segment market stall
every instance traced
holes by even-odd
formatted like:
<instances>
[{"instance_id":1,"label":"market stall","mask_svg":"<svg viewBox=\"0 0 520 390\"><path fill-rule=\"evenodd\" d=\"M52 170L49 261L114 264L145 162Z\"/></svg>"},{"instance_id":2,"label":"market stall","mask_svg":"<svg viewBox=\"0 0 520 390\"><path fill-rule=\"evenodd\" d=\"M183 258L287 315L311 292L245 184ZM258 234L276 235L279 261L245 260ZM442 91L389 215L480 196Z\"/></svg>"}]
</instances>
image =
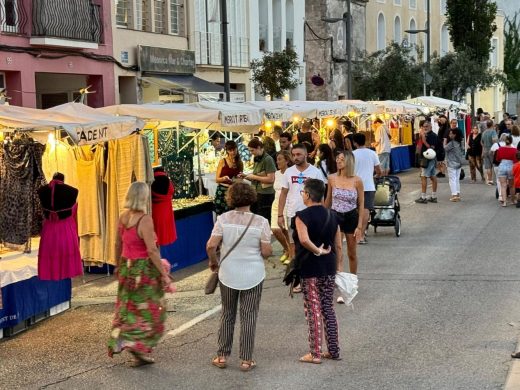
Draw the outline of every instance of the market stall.
<instances>
[{"instance_id":1,"label":"market stall","mask_svg":"<svg viewBox=\"0 0 520 390\"><path fill-rule=\"evenodd\" d=\"M40 274L44 270L38 262L39 240L42 225L43 213L38 191L45 186L55 172L68 170L67 181L77 186L89 183L73 169L73 152L81 148L127 138L141 123L133 118L105 115L80 104L69 104L46 111L12 106L0 106L0 125L3 143L0 155L0 240L1 244L0 275L1 296L0 305L0 335L11 335L41 319L67 309L71 296L71 279L66 277L49 278ZM78 221L80 226L92 201L86 196L78 208ZM79 271L83 267L78 253ZM115 181L108 181L107 186L114 185ZM113 210L107 206L106 211Z\"/></svg>"},{"instance_id":2,"label":"market stall","mask_svg":"<svg viewBox=\"0 0 520 390\"><path fill-rule=\"evenodd\" d=\"M386 124L390 131L391 137L391 173L397 173L410 169L413 165L415 150L413 144L413 136L412 123L415 117L424 114L424 106L405 102L387 100L370 102L377 107L377 115L385 120Z\"/></svg>"},{"instance_id":3,"label":"market stall","mask_svg":"<svg viewBox=\"0 0 520 390\"><path fill-rule=\"evenodd\" d=\"M162 165L175 185L174 215L178 238L173 244L161 246L161 253L173 266L174 271L200 261L206 259L205 245L213 227L213 215L212 188L216 188L214 171L218 157L213 153L203 151L201 145L208 139L207 130L226 132L255 133L262 121L263 110L241 104L221 102L203 102L191 104L161 104L121 105L102 108L100 111L121 115L131 113L147 122L145 129L154 148L153 152L155 165ZM202 187L208 189L209 196L202 195Z\"/></svg>"}]
</instances>

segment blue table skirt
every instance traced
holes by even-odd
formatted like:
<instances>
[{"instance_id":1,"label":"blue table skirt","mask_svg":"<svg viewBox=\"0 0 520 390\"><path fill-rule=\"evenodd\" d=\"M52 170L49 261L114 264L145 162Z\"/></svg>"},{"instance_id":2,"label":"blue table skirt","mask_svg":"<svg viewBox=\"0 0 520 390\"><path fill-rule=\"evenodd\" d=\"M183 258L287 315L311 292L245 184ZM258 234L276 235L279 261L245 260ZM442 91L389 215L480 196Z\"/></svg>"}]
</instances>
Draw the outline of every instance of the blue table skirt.
<instances>
[{"instance_id":1,"label":"blue table skirt","mask_svg":"<svg viewBox=\"0 0 520 390\"><path fill-rule=\"evenodd\" d=\"M52 307L64 302L70 301L71 297L71 279L67 279L60 281L42 281L36 276L29 279L15 283L10 284L2 288L3 309L0 309L0 328L10 328L31 317L37 315L47 312Z\"/></svg>"},{"instance_id":2,"label":"blue table skirt","mask_svg":"<svg viewBox=\"0 0 520 390\"><path fill-rule=\"evenodd\" d=\"M212 211L204 211L204 212L192 215L176 220L177 241L170 245L165 246L161 246L161 253L162 257L168 260L172 265L173 272L206 259L207 257L205 246L213 228L213 216Z\"/></svg>"},{"instance_id":3,"label":"blue table skirt","mask_svg":"<svg viewBox=\"0 0 520 390\"><path fill-rule=\"evenodd\" d=\"M396 173L404 171L409 169L412 167L409 150L409 146L400 146L396 147L392 147L391 152L391 172Z\"/></svg>"}]
</instances>

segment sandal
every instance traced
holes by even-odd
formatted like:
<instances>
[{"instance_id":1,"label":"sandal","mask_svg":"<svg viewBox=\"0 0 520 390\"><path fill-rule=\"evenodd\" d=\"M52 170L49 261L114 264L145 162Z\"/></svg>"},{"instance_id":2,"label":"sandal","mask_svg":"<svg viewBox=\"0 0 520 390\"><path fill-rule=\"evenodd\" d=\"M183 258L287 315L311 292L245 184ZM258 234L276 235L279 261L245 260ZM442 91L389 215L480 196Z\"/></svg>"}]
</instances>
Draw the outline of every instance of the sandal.
<instances>
[{"instance_id":1,"label":"sandal","mask_svg":"<svg viewBox=\"0 0 520 390\"><path fill-rule=\"evenodd\" d=\"M151 364L154 364L155 362L154 358L148 356L133 352L131 352L131 353L134 358L133 362L131 364L132 367L138 367Z\"/></svg>"},{"instance_id":2,"label":"sandal","mask_svg":"<svg viewBox=\"0 0 520 390\"><path fill-rule=\"evenodd\" d=\"M342 360L342 358L340 356L334 357L328 352L323 352L325 353L322 353L321 357L325 359L335 360L338 361Z\"/></svg>"},{"instance_id":3,"label":"sandal","mask_svg":"<svg viewBox=\"0 0 520 390\"><path fill-rule=\"evenodd\" d=\"M227 362L225 357L223 356L215 356L212 360L212 365L213 365L219 368L223 369L227 367Z\"/></svg>"},{"instance_id":4,"label":"sandal","mask_svg":"<svg viewBox=\"0 0 520 390\"><path fill-rule=\"evenodd\" d=\"M254 360L250 360L250 361L243 360L240 365L240 370L245 372L248 371L249 371L256 367L257 364L256 363Z\"/></svg>"},{"instance_id":5,"label":"sandal","mask_svg":"<svg viewBox=\"0 0 520 390\"><path fill-rule=\"evenodd\" d=\"M299 284L298 286L294 287L292 290L293 293L300 293L302 292L302 288Z\"/></svg>"},{"instance_id":6,"label":"sandal","mask_svg":"<svg viewBox=\"0 0 520 390\"><path fill-rule=\"evenodd\" d=\"M313 357L312 354L308 353L300 358L299 361L303 363L320 364L321 364L321 360L322 359Z\"/></svg>"}]
</instances>

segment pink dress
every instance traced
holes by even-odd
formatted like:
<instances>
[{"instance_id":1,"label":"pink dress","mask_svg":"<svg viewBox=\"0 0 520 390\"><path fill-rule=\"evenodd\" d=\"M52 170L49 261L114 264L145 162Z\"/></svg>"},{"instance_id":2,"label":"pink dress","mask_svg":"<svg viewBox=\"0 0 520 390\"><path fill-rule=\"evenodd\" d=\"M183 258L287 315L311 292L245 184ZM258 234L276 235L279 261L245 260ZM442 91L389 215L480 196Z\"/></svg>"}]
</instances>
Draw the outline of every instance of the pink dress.
<instances>
[{"instance_id":1,"label":"pink dress","mask_svg":"<svg viewBox=\"0 0 520 390\"><path fill-rule=\"evenodd\" d=\"M44 210L49 212L48 218L44 218L38 255L38 275L41 280L60 280L74 277L83 274L83 267L79 248L77 227L76 223L77 207L77 202L70 209L64 210ZM52 189L51 202L51 209L54 209L54 186L58 181L53 180L49 185ZM59 219L58 212L72 210L72 215L63 219Z\"/></svg>"}]
</instances>

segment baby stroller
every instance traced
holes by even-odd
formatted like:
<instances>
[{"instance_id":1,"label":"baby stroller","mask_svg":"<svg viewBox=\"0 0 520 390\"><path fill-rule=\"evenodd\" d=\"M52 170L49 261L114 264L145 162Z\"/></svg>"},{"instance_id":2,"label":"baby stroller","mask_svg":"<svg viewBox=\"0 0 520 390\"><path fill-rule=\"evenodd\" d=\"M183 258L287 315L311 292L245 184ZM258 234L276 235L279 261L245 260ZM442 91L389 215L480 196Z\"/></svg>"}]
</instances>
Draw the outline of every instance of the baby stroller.
<instances>
[{"instance_id":1,"label":"baby stroller","mask_svg":"<svg viewBox=\"0 0 520 390\"><path fill-rule=\"evenodd\" d=\"M377 232L377 228L380 226L394 226L396 236L399 237L401 233L400 203L397 195L401 188L401 184L400 179L396 176L385 176L380 178L375 179L376 190L374 204L374 208L370 212L370 223L374 228L374 232Z\"/></svg>"}]
</instances>

